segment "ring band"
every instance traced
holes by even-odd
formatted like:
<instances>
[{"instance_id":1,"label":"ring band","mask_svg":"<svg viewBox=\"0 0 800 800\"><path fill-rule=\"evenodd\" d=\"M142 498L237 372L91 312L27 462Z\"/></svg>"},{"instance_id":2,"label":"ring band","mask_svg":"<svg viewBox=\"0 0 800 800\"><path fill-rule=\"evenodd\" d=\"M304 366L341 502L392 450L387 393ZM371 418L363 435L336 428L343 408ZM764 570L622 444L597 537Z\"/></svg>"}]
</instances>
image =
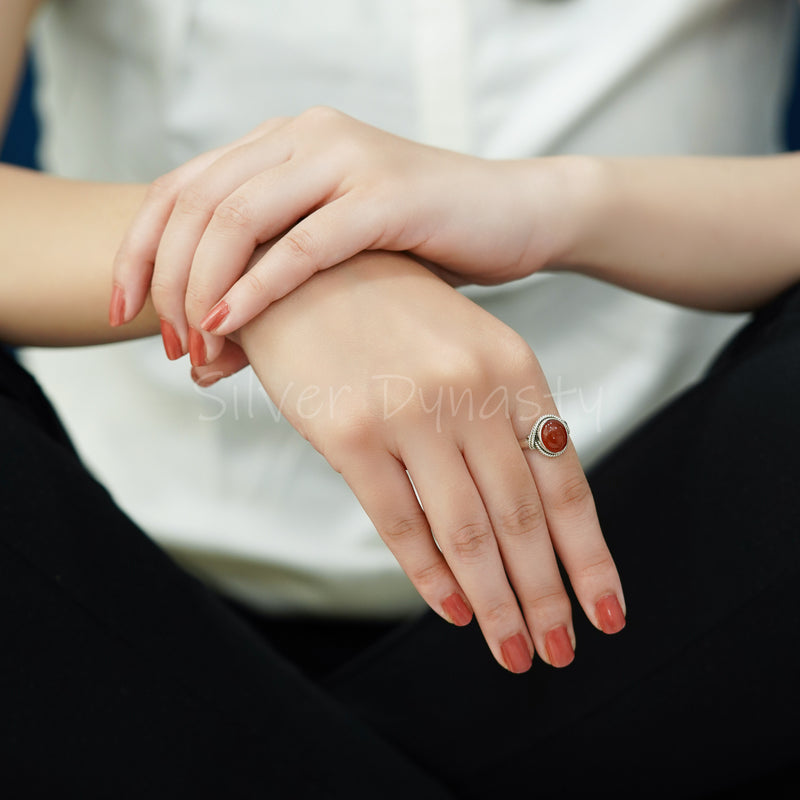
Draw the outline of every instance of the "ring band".
<instances>
[{"instance_id":1,"label":"ring band","mask_svg":"<svg viewBox=\"0 0 800 800\"><path fill-rule=\"evenodd\" d=\"M564 453L568 444L570 430L567 421L555 415L548 414L542 416L534 423L527 440L528 447L550 458L558 457Z\"/></svg>"}]
</instances>

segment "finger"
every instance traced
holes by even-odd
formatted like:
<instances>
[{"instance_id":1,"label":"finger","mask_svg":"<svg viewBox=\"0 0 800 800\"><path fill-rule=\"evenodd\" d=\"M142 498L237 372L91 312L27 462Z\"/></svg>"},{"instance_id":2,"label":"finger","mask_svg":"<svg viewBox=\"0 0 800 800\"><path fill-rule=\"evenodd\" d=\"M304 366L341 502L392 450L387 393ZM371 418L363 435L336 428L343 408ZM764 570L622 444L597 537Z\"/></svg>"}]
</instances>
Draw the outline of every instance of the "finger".
<instances>
[{"instance_id":1,"label":"finger","mask_svg":"<svg viewBox=\"0 0 800 800\"><path fill-rule=\"evenodd\" d=\"M497 661L511 672L524 672L531 667L533 648L527 628L515 596L508 582L493 530L485 508L461 453L455 445L424 440L405 444L401 455L419 495L434 536L449 566L473 608L485 639Z\"/></svg>"},{"instance_id":2,"label":"finger","mask_svg":"<svg viewBox=\"0 0 800 800\"><path fill-rule=\"evenodd\" d=\"M191 374L192 379L201 387L209 386L221 379L231 375L248 365L249 361L241 347L225 338L222 350L218 357L203 367L192 367Z\"/></svg>"},{"instance_id":3,"label":"finger","mask_svg":"<svg viewBox=\"0 0 800 800\"><path fill-rule=\"evenodd\" d=\"M616 633L625 626L625 603L620 580L613 559L603 536L589 485L571 440L561 456L549 458L526 447L524 452L543 504L552 541L559 559L564 565L577 598L589 620L599 629L607 633Z\"/></svg>"},{"instance_id":4,"label":"finger","mask_svg":"<svg viewBox=\"0 0 800 800\"><path fill-rule=\"evenodd\" d=\"M238 329L272 303L289 293L317 272L340 263L360 252L375 247L380 239L382 232L379 212L376 206L362 200L358 193L352 192L325 205L301 221L278 240L265 256L235 283L203 321L202 326L221 335L226 335Z\"/></svg>"},{"instance_id":5,"label":"finger","mask_svg":"<svg viewBox=\"0 0 800 800\"><path fill-rule=\"evenodd\" d=\"M463 445L464 457L487 510L507 574L524 615L536 649L544 660L556 667L567 666L574 658L575 638L572 624L570 602L562 581L549 532L544 507L514 431L504 418L492 426L477 426Z\"/></svg>"},{"instance_id":6,"label":"finger","mask_svg":"<svg viewBox=\"0 0 800 800\"><path fill-rule=\"evenodd\" d=\"M177 191L175 187L182 178L177 170L154 181L148 189L144 202L137 212L115 255L112 270L112 293L109 311L109 323L113 326L118 326L133 319L143 307L149 290L158 244L169 217Z\"/></svg>"},{"instance_id":7,"label":"finger","mask_svg":"<svg viewBox=\"0 0 800 800\"><path fill-rule=\"evenodd\" d=\"M255 247L281 234L307 212L321 203L330 195L335 183L333 171L311 161L298 163L287 161L253 176L220 202L209 219L194 253L186 293L186 313L189 324L211 330L222 323L224 316L207 316L212 307L246 270Z\"/></svg>"},{"instance_id":8,"label":"finger","mask_svg":"<svg viewBox=\"0 0 800 800\"><path fill-rule=\"evenodd\" d=\"M252 134L236 144L216 153L216 157L210 162L206 159L202 171L194 172L191 180L184 180L174 199L167 222L160 228L163 232L158 242L152 271L151 292L154 305L159 317L170 324L181 342L187 342L188 330L185 314L186 293L190 270L195 251L205 229L219 203L251 177L255 169L262 169L287 156L280 139L254 139ZM271 120L271 126L261 126L262 135L278 130L284 123L282 119ZM206 342L209 349L213 348L209 338Z\"/></svg>"},{"instance_id":9,"label":"finger","mask_svg":"<svg viewBox=\"0 0 800 800\"><path fill-rule=\"evenodd\" d=\"M225 338L212 335L193 327L188 327L188 348L191 364L195 367L200 367L209 364L218 358L224 346ZM164 326L164 322L162 319L162 329Z\"/></svg>"},{"instance_id":10,"label":"finger","mask_svg":"<svg viewBox=\"0 0 800 800\"><path fill-rule=\"evenodd\" d=\"M112 297L109 315L110 325L116 326L131 320L139 313L148 295L158 247L178 195L182 188L209 166L222 154L234 146L230 145L203 153L154 181L148 188L146 196L129 227L115 255L112 272Z\"/></svg>"},{"instance_id":11,"label":"finger","mask_svg":"<svg viewBox=\"0 0 800 800\"><path fill-rule=\"evenodd\" d=\"M375 526L380 535L421 596L435 612L454 625L464 626L472 620L472 611L464 593L435 543L425 516L420 507L405 469L393 456L384 452L378 456L354 460L342 469L342 474Z\"/></svg>"}]
</instances>

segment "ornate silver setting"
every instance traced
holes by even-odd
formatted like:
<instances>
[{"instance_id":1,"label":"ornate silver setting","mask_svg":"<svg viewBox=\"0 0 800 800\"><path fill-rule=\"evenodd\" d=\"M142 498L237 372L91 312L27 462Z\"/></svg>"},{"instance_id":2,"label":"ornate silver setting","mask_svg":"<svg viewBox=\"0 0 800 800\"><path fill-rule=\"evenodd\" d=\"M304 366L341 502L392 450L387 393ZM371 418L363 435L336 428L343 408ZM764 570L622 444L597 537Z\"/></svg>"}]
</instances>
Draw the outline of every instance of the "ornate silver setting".
<instances>
[{"instance_id":1,"label":"ornate silver setting","mask_svg":"<svg viewBox=\"0 0 800 800\"><path fill-rule=\"evenodd\" d=\"M534 423L527 440L529 449L537 451L543 455L550 458L555 458L563 454L568 449L566 445L560 452L553 452L547 449L543 443L540 435L543 425L550 420L554 420L560 422L564 427L569 438L570 432L569 425L564 419L552 414L546 414L541 417Z\"/></svg>"}]
</instances>

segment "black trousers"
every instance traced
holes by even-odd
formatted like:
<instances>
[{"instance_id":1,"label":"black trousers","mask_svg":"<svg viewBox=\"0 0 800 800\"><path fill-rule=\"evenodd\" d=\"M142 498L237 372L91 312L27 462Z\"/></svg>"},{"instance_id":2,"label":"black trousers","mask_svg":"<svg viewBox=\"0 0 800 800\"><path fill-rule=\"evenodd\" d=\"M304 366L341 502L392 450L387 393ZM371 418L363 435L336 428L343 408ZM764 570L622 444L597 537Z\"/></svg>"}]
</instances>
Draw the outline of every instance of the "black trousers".
<instances>
[{"instance_id":1,"label":"black trousers","mask_svg":"<svg viewBox=\"0 0 800 800\"><path fill-rule=\"evenodd\" d=\"M525 676L509 675L493 662L476 626L456 630L432 614L381 629L334 623L257 619L237 609L180 569L126 517L81 466L54 414L30 377L8 357L0 359L0 788L5 797L204 797L353 798L636 797L749 796L769 785L775 796L795 797L800 783L800 487L800 292L797 287L771 304L729 345L702 381L666 407L589 475L601 520L627 591L628 625L621 634L608 638L587 624L576 605L577 657L570 667L559 671L537 662Z\"/></svg>"}]
</instances>

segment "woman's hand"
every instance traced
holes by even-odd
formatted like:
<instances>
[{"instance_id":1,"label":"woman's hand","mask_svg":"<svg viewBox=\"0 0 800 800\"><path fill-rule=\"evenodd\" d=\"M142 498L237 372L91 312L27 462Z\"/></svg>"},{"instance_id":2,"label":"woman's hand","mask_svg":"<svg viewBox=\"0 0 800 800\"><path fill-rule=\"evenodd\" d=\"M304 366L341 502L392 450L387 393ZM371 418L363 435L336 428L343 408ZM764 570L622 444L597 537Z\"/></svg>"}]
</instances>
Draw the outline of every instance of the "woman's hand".
<instances>
[{"instance_id":1,"label":"woman's hand","mask_svg":"<svg viewBox=\"0 0 800 800\"><path fill-rule=\"evenodd\" d=\"M295 428L342 474L420 594L435 611L459 626L470 621L473 610L495 658L514 673L529 669L534 648L546 662L563 667L573 659L574 636L569 603L555 557L564 565L581 606L594 625L610 633L625 625L620 581L599 527L590 490L571 442L562 456L552 459L529 449L525 440L533 424L542 414L557 413L536 357L516 333L406 256L365 253L315 277L242 329L239 341L272 399ZM194 370L195 379L206 384L226 371L222 363ZM236 351L231 349L232 366L238 367Z\"/></svg>"},{"instance_id":2,"label":"woman's hand","mask_svg":"<svg viewBox=\"0 0 800 800\"><path fill-rule=\"evenodd\" d=\"M118 324L135 316L151 285L156 310L168 326L167 353L176 358L189 347L195 365L217 356L221 339L196 333L201 329L227 336L274 301L292 291L312 275L366 249L409 251L426 261L451 283L497 283L521 277L558 258L569 245L577 208L570 198L565 159L545 159L529 162L490 161L425 146L388 134L330 109L318 107L290 120L272 120L230 147L204 155L156 181L119 252L114 274L118 307L111 319ZM255 246L270 239L277 239L267 254L245 271ZM189 343L187 322L195 330Z\"/></svg>"}]
</instances>

